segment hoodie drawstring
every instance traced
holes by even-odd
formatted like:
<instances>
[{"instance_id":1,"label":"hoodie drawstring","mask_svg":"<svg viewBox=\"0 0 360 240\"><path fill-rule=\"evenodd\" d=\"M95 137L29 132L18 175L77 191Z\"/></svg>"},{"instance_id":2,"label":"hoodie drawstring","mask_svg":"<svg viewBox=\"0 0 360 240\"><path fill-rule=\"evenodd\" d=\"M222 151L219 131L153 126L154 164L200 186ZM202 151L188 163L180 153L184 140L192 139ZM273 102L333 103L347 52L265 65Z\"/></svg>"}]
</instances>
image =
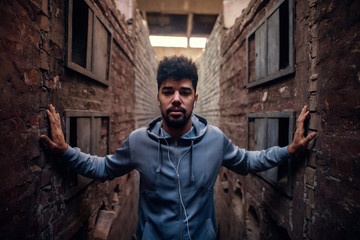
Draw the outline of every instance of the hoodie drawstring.
<instances>
[{"instance_id":1,"label":"hoodie drawstring","mask_svg":"<svg viewBox=\"0 0 360 240\"><path fill-rule=\"evenodd\" d=\"M195 179L194 177L193 164L193 153L194 143L194 139L191 139L191 145L189 150L187 151L190 151L190 171L191 179L192 183ZM162 156L161 149L161 141L159 137L158 142L158 156L157 161L156 172L159 173L161 169ZM168 157L171 164L172 164L171 160L170 159L169 152L169 148L168 143L165 138L166 145L167 143L168 153ZM177 170L173 165L174 170L177 172ZM178 160L180 161L182 157Z\"/></svg>"},{"instance_id":2,"label":"hoodie drawstring","mask_svg":"<svg viewBox=\"0 0 360 240\"><path fill-rule=\"evenodd\" d=\"M190 163L191 167L190 165L191 176L191 180L192 182L194 181L193 166L193 144L194 140L192 139L191 138L191 142L190 157Z\"/></svg>"},{"instance_id":3,"label":"hoodie drawstring","mask_svg":"<svg viewBox=\"0 0 360 240\"><path fill-rule=\"evenodd\" d=\"M159 138L158 140L158 156L157 163L156 172L158 173L160 172L161 164L161 160L162 156L161 151L161 143Z\"/></svg>"}]
</instances>

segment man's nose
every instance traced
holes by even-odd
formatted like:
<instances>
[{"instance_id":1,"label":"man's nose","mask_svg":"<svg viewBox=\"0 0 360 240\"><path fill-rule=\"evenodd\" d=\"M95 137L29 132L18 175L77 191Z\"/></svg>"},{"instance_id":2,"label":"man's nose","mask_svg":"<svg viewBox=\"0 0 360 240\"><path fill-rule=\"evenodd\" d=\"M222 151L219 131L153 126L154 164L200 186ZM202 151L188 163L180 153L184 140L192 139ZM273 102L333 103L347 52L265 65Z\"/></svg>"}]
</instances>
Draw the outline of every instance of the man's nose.
<instances>
[{"instance_id":1,"label":"man's nose","mask_svg":"<svg viewBox=\"0 0 360 240\"><path fill-rule=\"evenodd\" d=\"M180 94L177 92L175 92L174 95L172 102L173 105L180 105L181 103Z\"/></svg>"}]
</instances>

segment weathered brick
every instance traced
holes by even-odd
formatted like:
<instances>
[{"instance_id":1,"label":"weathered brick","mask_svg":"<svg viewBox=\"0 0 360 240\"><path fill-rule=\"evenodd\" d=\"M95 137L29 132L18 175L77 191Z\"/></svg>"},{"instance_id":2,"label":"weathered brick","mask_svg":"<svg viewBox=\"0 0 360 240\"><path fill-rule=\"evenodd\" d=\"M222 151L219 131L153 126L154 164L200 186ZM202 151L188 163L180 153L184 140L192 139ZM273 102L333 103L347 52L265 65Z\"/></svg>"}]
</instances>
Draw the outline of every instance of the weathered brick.
<instances>
[{"instance_id":1,"label":"weathered brick","mask_svg":"<svg viewBox=\"0 0 360 240\"><path fill-rule=\"evenodd\" d=\"M50 29L50 22L48 17L44 15L41 16L40 25L40 29L46 32L48 32Z\"/></svg>"},{"instance_id":2,"label":"weathered brick","mask_svg":"<svg viewBox=\"0 0 360 240\"><path fill-rule=\"evenodd\" d=\"M310 167L315 168L316 166L316 154L314 152L310 152L309 154L307 163Z\"/></svg>"},{"instance_id":3,"label":"weathered brick","mask_svg":"<svg viewBox=\"0 0 360 240\"><path fill-rule=\"evenodd\" d=\"M320 125L321 117L319 114L313 113L311 115L309 126L310 129L316 130L320 129Z\"/></svg>"},{"instance_id":4,"label":"weathered brick","mask_svg":"<svg viewBox=\"0 0 360 240\"><path fill-rule=\"evenodd\" d=\"M309 221L312 217L312 207L310 205L306 205L306 217Z\"/></svg>"},{"instance_id":5,"label":"weathered brick","mask_svg":"<svg viewBox=\"0 0 360 240\"><path fill-rule=\"evenodd\" d=\"M49 58L48 54L42 51L40 53L40 68L44 70L49 70Z\"/></svg>"},{"instance_id":6,"label":"weathered brick","mask_svg":"<svg viewBox=\"0 0 360 240\"><path fill-rule=\"evenodd\" d=\"M41 9L45 15L48 15L49 11L48 13L49 8L48 10L49 6L49 3L48 2L50 1L46 0L42 0L41 3Z\"/></svg>"},{"instance_id":7,"label":"weathered brick","mask_svg":"<svg viewBox=\"0 0 360 240\"><path fill-rule=\"evenodd\" d=\"M115 216L115 212L113 211L109 211L101 210L99 213L98 219L96 225L96 227L94 233L94 239L99 240L104 240L108 239L108 235L110 230L112 221Z\"/></svg>"},{"instance_id":8,"label":"weathered brick","mask_svg":"<svg viewBox=\"0 0 360 240\"><path fill-rule=\"evenodd\" d=\"M313 204L315 200L315 193L313 189L307 188L306 192L307 198L307 200L309 204Z\"/></svg>"},{"instance_id":9,"label":"weathered brick","mask_svg":"<svg viewBox=\"0 0 360 240\"><path fill-rule=\"evenodd\" d=\"M39 86L41 81L41 76L38 70L34 69L32 69L24 73L24 81L26 85L35 86Z\"/></svg>"},{"instance_id":10,"label":"weathered brick","mask_svg":"<svg viewBox=\"0 0 360 240\"><path fill-rule=\"evenodd\" d=\"M310 80L309 83L309 92L311 93L315 93L317 90L317 81L315 80Z\"/></svg>"},{"instance_id":11,"label":"weathered brick","mask_svg":"<svg viewBox=\"0 0 360 240\"><path fill-rule=\"evenodd\" d=\"M313 188L314 186L316 170L310 167L306 167L305 172L305 183L309 186Z\"/></svg>"},{"instance_id":12,"label":"weathered brick","mask_svg":"<svg viewBox=\"0 0 360 240\"><path fill-rule=\"evenodd\" d=\"M317 111L318 105L317 98L316 94L310 94L309 103L308 110L311 111Z\"/></svg>"}]
</instances>

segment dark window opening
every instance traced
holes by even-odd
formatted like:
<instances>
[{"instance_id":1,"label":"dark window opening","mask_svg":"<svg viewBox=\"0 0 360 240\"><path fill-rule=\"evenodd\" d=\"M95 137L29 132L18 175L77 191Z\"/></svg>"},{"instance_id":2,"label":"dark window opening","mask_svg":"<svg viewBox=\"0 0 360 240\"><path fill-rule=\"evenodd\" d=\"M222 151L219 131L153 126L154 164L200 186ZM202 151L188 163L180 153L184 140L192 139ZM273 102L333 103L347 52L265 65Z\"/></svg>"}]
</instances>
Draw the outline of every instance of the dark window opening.
<instances>
[{"instance_id":1,"label":"dark window opening","mask_svg":"<svg viewBox=\"0 0 360 240\"><path fill-rule=\"evenodd\" d=\"M278 146L283 147L288 145L289 143L289 118L279 118L278 121L279 121L278 136Z\"/></svg>"},{"instance_id":2,"label":"dark window opening","mask_svg":"<svg viewBox=\"0 0 360 240\"><path fill-rule=\"evenodd\" d=\"M250 88L282 77L290 74L294 72L293 61L293 35L293 25L292 0L280 0L252 30L251 30L247 36L247 87Z\"/></svg>"},{"instance_id":3,"label":"dark window opening","mask_svg":"<svg viewBox=\"0 0 360 240\"><path fill-rule=\"evenodd\" d=\"M255 60L256 56L255 51L255 34L253 34L249 37L248 42L248 55L249 53L248 62L249 80L249 82L253 82L256 80L255 77Z\"/></svg>"},{"instance_id":4,"label":"dark window opening","mask_svg":"<svg viewBox=\"0 0 360 240\"><path fill-rule=\"evenodd\" d=\"M77 133L76 135L77 131L77 122L75 117L71 117L70 120L70 133L69 140L70 138L69 142L70 146L75 147L77 147Z\"/></svg>"},{"instance_id":5,"label":"dark window opening","mask_svg":"<svg viewBox=\"0 0 360 240\"><path fill-rule=\"evenodd\" d=\"M280 69L283 69L289 66L289 10L288 1L286 1L280 5L280 22L279 20L280 26Z\"/></svg>"},{"instance_id":6,"label":"dark window opening","mask_svg":"<svg viewBox=\"0 0 360 240\"><path fill-rule=\"evenodd\" d=\"M278 140L278 146L283 147L287 146L289 143L289 118L279 118ZM277 180L279 185L286 187L286 185L288 181L288 175L289 167L288 163L281 164L283 165L278 166Z\"/></svg>"},{"instance_id":7,"label":"dark window opening","mask_svg":"<svg viewBox=\"0 0 360 240\"><path fill-rule=\"evenodd\" d=\"M270 112L268 113L253 113L248 115L248 146L249 150L262 150L274 146L286 147L290 143L293 126L294 112ZM292 175L291 162L289 161L278 166L259 173L257 175L284 192L290 197L292 193Z\"/></svg>"},{"instance_id":8,"label":"dark window opening","mask_svg":"<svg viewBox=\"0 0 360 240\"><path fill-rule=\"evenodd\" d=\"M88 7L84 1L74 1L73 7L72 38L72 61L77 64L85 68L86 68L87 41L88 35Z\"/></svg>"},{"instance_id":9,"label":"dark window opening","mask_svg":"<svg viewBox=\"0 0 360 240\"><path fill-rule=\"evenodd\" d=\"M109 153L109 137L110 121L108 113L81 111L65 111L66 119L66 142L70 144L70 146L80 148L83 152L93 154L93 155L104 156ZM79 191L88 185L92 180L78 174L68 168L64 183L65 199L69 199Z\"/></svg>"},{"instance_id":10,"label":"dark window opening","mask_svg":"<svg viewBox=\"0 0 360 240\"><path fill-rule=\"evenodd\" d=\"M70 129L69 142L70 146L75 147L77 147L77 119L72 117L71 119L70 117ZM73 187L77 185L78 185L78 180L77 173L69 169L68 170L68 183L69 187Z\"/></svg>"},{"instance_id":11,"label":"dark window opening","mask_svg":"<svg viewBox=\"0 0 360 240\"><path fill-rule=\"evenodd\" d=\"M69 0L68 24L67 59L67 67L106 85L108 85L108 81L110 77L110 67L112 36L112 32L109 27L110 25L97 8L88 0Z\"/></svg>"}]
</instances>

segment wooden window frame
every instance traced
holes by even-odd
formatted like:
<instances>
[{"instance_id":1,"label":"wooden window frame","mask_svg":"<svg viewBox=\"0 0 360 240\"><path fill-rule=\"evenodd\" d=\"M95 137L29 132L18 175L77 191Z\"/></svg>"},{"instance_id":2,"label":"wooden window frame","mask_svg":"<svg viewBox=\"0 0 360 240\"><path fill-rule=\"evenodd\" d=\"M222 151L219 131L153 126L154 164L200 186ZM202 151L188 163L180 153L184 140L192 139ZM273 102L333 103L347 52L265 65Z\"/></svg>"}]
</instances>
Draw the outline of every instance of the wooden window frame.
<instances>
[{"instance_id":1,"label":"wooden window frame","mask_svg":"<svg viewBox=\"0 0 360 240\"><path fill-rule=\"evenodd\" d=\"M88 0L68 0L67 30L67 67L88 77L107 86L109 85L111 61L111 56L113 36L113 32L108 21L104 18L100 11ZM88 24L86 54L86 67L81 66L73 61L72 59L73 23L73 1L84 1L88 7L89 14L88 19ZM107 68L105 71L105 77L100 76L95 73L94 66L94 58L94 53L96 46L94 46L94 29L93 25L94 25L96 19L104 26L108 33L108 46L107 53L108 51Z\"/></svg>"},{"instance_id":2,"label":"wooden window frame","mask_svg":"<svg viewBox=\"0 0 360 240\"><path fill-rule=\"evenodd\" d=\"M80 110L64 110L65 122L65 139L67 143L70 143L70 137L71 133L70 124L71 118L90 118L90 148L88 153L93 155L96 154L93 149L96 149L96 142L94 141L96 129L94 118L108 118L108 133L110 136L110 114L106 112L78 111ZM67 179L65 179L64 184L65 199L67 200L69 199L92 182L94 180L83 176L79 174L74 173L71 169L68 169L67 174ZM69 182L70 175L73 175L76 174L77 178L77 184L72 187ZM109 154L109 136L106 144L108 145L107 154Z\"/></svg>"},{"instance_id":3,"label":"wooden window frame","mask_svg":"<svg viewBox=\"0 0 360 240\"><path fill-rule=\"evenodd\" d=\"M275 80L290 74L294 73L294 60L293 53L294 49L293 38L293 0L281 0L274 7L268 11L266 15L248 34L246 38L246 51L247 57L246 55L247 65L247 88L251 88L271 81ZM280 9L280 6L286 1L288 2L289 31L288 40L288 62L289 60L288 66L284 68L279 68L276 72L268 73L268 52L271 51L268 47L268 23L270 18L276 10ZM265 36L266 39L264 44L265 48L264 67L265 65L265 76L250 82L250 48L249 39L255 36L256 31L264 25L266 27ZM279 50L281 47L279 45ZM256 72L256 65L255 70Z\"/></svg>"},{"instance_id":4,"label":"wooden window frame","mask_svg":"<svg viewBox=\"0 0 360 240\"><path fill-rule=\"evenodd\" d=\"M264 149L271 147L268 143L270 137L269 134L269 123L268 119L282 119L280 118L288 119L288 144L292 143L293 134L295 127L295 112L291 111L285 112L275 112L255 113L251 113L247 114L247 123L248 149L253 150L264 150L262 149L251 149L250 142L250 123L249 123L251 119L264 119L265 124L264 129L266 136L263 136L265 143ZM272 178L268 176L268 173L273 170L270 169L262 172L255 174L260 177L277 189L279 190L289 197L293 196L292 195L293 176L293 172L292 168L293 168L291 159L289 159L287 163L287 179L286 186L280 184ZM275 169L277 172L278 166L272 169ZM256 134L254 128L254 139Z\"/></svg>"}]
</instances>

